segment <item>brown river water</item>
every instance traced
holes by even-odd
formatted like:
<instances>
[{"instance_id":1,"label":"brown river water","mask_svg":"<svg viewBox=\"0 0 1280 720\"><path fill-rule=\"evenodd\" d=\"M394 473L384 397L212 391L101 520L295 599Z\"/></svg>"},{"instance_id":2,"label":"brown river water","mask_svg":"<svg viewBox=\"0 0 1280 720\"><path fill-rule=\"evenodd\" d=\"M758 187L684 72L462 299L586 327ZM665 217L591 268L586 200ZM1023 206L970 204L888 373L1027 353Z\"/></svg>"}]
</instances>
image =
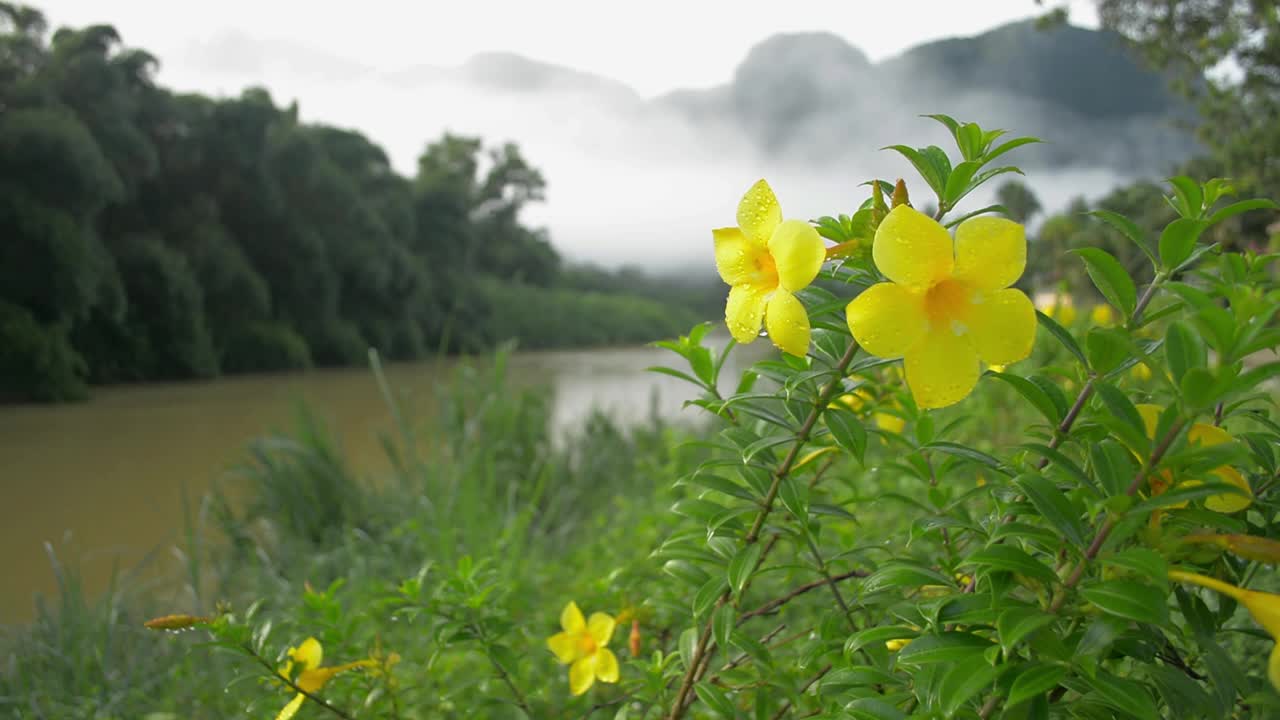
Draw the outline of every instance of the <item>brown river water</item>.
<instances>
[{"instance_id":1,"label":"brown river water","mask_svg":"<svg viewBox=\"0 0 1280 720\"><path fill-rule=\"evenodd\" d=\"M376 436L391 429L390 417L370 370L362 368L275 375L239 376L215 381L97 388L87 403L46 406L0 406L0 568L0 625L27 622L33 617L37 593L49 598L58 586L45 545L52 547L60 563L77 566L87 594L101 594L117 569L149 568L130 577L155 577L178 567L174 549L182 543L184 490L194 509L205 492L246 457L246 447L256 436L293 427L298 401L304 402L339 440L354 471L375 477L386 465ZM516 353L510 359L509 380L518 386L550 385L554 393L553 425L566 433L598 407L624 422L643 421L654 408L666 418L697 418L697 408L681 411L683 401L693 396L694 387L643 369L658 364L677 366L678 357L664 350L642 347L599 350ZM420 417L429 410L434 386L448 379L457 361L389 366L386 374L393 389L409 393ZM733 366L757 353L758 343L735 352ZM733 367L726 367L725 384L737 378Z\"/></svg>"}]
</instances>

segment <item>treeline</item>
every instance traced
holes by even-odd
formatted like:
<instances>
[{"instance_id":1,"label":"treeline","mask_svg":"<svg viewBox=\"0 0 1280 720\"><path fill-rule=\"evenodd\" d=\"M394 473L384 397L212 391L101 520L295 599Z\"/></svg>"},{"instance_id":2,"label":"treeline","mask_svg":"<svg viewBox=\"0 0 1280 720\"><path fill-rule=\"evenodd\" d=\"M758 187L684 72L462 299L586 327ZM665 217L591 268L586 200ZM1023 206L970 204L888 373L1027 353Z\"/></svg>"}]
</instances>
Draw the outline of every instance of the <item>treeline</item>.
<instances>
[{"instance_id":1,"label":"treeline","mask_svg":"<svg viewBox=\"0 0 1280 720\"><path fill-rule=\"evenodd\" d=\"M641 276L619 293L618 273L565 267L543 232L521 224L521 208L543 198L545 181L512 144L489 148L476 139L448 135L425 148L412 179L396 174L382 149L357 132L300 122L296 104L281 108L265 90L249 89L233 100L170 92L153 82L157 59L144 51L125 47L113 26L48 31L45 17L35 9L0 2L0 399L56 400L84 396L88 384L207 377L228 373L363 363L370 345L394 360L441 352L478 351L513 336L539 346L646 341L684 329L694 320L686 307L643 289L658 287Z\"/></svg>"}]
</instances>

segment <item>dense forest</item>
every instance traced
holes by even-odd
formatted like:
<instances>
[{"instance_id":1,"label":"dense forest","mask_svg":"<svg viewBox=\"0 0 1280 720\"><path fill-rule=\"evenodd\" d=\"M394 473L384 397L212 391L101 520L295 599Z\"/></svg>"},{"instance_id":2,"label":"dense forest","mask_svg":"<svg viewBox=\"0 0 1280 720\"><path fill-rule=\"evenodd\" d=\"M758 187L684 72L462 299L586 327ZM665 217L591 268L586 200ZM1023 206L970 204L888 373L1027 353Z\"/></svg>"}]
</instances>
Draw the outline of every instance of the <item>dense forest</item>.
<instances>
[{"instance_id":1,"label":"dense forest","mask_svg":"<svg viewBox=\"0 0 1280 720\"><path fill-rule=\"evenodd\" d=\"M448 135L425 146L414 178L398 176L381 147L357 132L300 121L298 105L281 106L261 88L228 99L173 92L156 84L157 57L125 46L114 27L102 25L50 32L44 15L31 7L0 3L0 400L58 400L85 396L87 385L364 363L370 346L394 360L480 350L513 337L535 347L647 341L688 329L698 291L660 285L633 272L566 267L543 231L522 224L521 209L542 199L546 181L514 145L487 146L479 139Z\"/></svg>"}]
</instances>

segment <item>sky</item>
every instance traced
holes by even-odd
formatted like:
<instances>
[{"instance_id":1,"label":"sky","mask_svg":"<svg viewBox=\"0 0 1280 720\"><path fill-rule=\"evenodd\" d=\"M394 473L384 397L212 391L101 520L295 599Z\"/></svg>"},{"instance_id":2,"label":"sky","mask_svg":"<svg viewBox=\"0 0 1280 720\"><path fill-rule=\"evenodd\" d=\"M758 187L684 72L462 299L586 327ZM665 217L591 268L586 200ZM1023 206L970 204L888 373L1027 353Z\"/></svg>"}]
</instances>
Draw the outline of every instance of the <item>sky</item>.
<instances>
[{"instance_id":1,"label":"sky","mask_svg":"<svg viewBox=\"0 0 1280 720\"><path fill-rule=\"evenodd\" d=\"M874 3L863 0L649 0L642 2L610 2L606 0L369 0L339 3L310 0L111 0L46 0L37 3L55 25L109 22L119 28L127 43L146 48L162 59L161 81L204 91L238 92L239 87L220 78L219 66L249 69L256 58L216 56L228 37L243 37L284 46L319 57L339 58L385 72L422 64L455 65L481 51L506 51L603 75L624 82L645 97L679 88L711 86L725 82L750 46L775 33L820 30L836 32L876 61L923 42L949 36L976 34L995 26L1044 11L1032 0L924 0ZM1089 0L1069 0L1071 23L1096 28L1096 10Z\"/></svg>"},{"instance_id":2,"label":"sky","mask_svg":"<svg viewBox=\"0 0 1280 720\"><path fill-rule=\"evenodd\" d=\"M411 176L424 144L447 131L481 137L491 143L514 141L548 180L547 201L526 211L525 221L548 230L553 245L568 259L612 266L634 264L657 270L710 266L710 228L731 223L738 198L758 177L770 178L789 217L813 217L847 211L859 183L881 170L890 159L868 147L865 162L836 171L768 158L744 139L656 111L640 101L680 89L726 85L752 46L779 32L834 32L878 62L931 39L971 35L1046 11L1032 0L927 0L873 3L860 0L649 0L625 3L594 0L497 1L493 0L366 0L344 3L289 0L44 0L38 4L53 26L110 23L128 46L146 49L161 60L157 81L170 89L233 97L249 86L265 86L281 106L297 100L302 120L358 129L386 149L396 170ZM624 83L618 102L569 92L511 93L459 82L456 68L478 53L506 51ZM1066 177L1043 178L1042 202L1050 208L1087 189L1098 195L1117 180L1086 171ZM1068 4L1072 24L1096 27L1096 13L1090 0L1050 0L1050 4ZM921 142L914 134L939 131L923 120L902 141Z\"/></svg>"}]
</instances>

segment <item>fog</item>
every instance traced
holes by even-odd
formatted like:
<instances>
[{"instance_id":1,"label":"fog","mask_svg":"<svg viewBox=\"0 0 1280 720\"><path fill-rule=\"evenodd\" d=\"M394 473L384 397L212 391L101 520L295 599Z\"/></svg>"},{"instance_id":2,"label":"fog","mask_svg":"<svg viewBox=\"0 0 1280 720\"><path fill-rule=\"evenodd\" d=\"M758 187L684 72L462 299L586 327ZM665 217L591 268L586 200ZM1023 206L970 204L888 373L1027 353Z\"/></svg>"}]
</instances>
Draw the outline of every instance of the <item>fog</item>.
<instances>
[{"instance_id":1,"label":"fog","mask_svg":"<svg viewBox=\"0 0 1280 720\"><path fill-rule=\"evenodd\" d=\"M455 67L422 66L388 74L290 43L257 41L240 33L225 33L190 50L184 66L218 74L224 95L251 84L266 85L278 103L299 102L302 120L358 129L385 148L397 170L411 176L425 144L447 132L481 137L490 144L513 141L548 180L547 201L530 209L525 220L548 229L553 243L568 259L610 266L633 263L654 271L707 271L710 267L710 228L731 224L740 194L761 176L774 186L787 217L811 218L853 210L866 196L866 179L905 177L916 193L916 206L929 204L926 187L902 157L876 148L888 143L951 145L945 129L915 112L949 112L990 124L984 110L1016 134L1051 136L1044 113L1031 104L974 96L952 101L973 114L965 115L940 98L934 108L926 96L909 108L891 95L867 93L858 97L858 118L848 118L840 108L788 124L785 97L778 99L781 133L768 148L723 107L724 88L648 100L608 79L504 55L486 55ZM1073 195L1096 197L1146 171L1125 174L1105 167L1078 164L1066 170L1030 172L1028 180L1048 210L1062 208ZM990 204L998 180L966 199L961 211ZM822 67L809 67L808 81L842 83L842 77L822 77ZM764 103L783 93L765 87ZM1020 150L1006 157L1016 164Z\"/></svg>"}]
</instances>

